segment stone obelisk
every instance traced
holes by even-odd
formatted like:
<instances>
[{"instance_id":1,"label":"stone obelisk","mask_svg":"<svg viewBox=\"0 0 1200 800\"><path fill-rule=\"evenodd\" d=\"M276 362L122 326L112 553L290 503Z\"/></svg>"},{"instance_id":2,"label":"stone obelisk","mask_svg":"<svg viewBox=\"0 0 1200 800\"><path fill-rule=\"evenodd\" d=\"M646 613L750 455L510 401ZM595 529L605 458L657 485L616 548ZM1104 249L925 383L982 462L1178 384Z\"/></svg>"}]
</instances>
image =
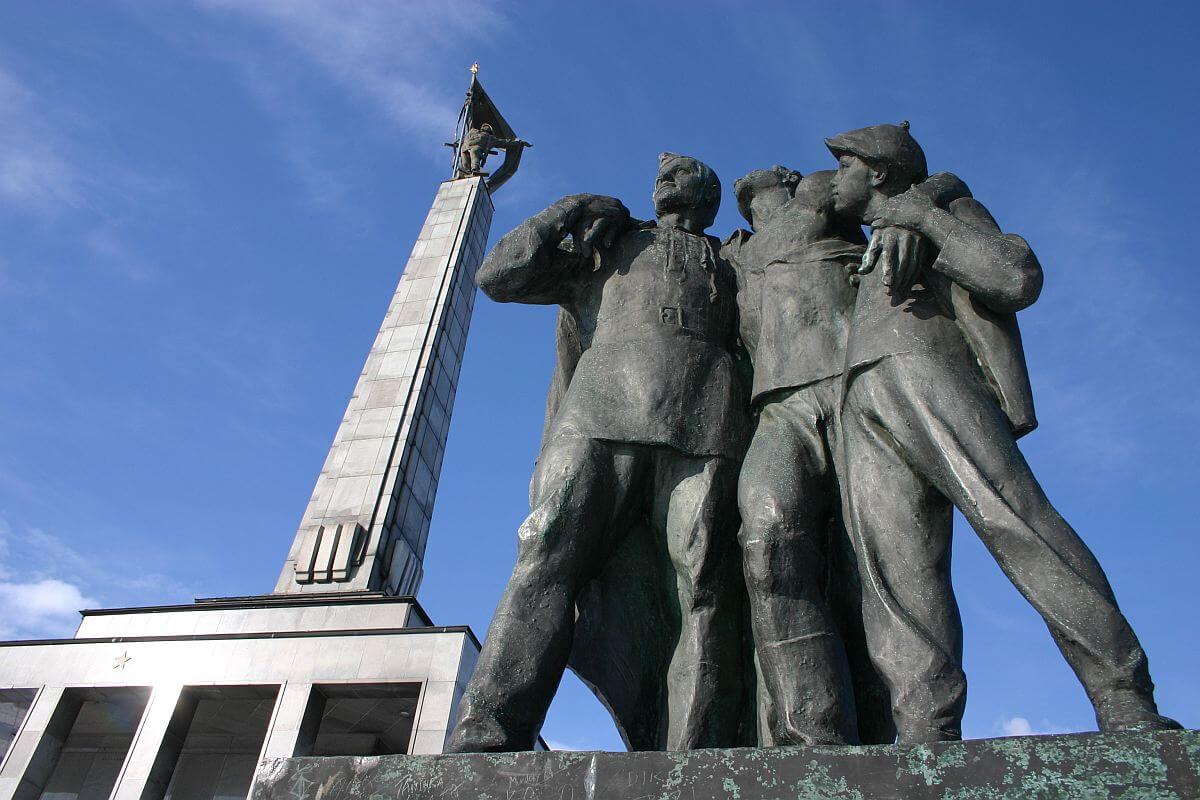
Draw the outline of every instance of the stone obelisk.
<instances>
[{"instance_id":1,"label":"stone obelisk","mask_svg":"<svg viewBox=\"0 0 1200 800\"><path fill-rule=\"evenodd\" d=\"M434 626L415 598L474 297L474 277L483 257L492 215L491 195L517 168L523 148L474 77L458 124L452 178L441 184L340 424L274 594L201 599L192 604L85 610L74 638L0 642L0 800L38 800L51 797L162 800L246 797L256 774L275 758L324 755L441 754L464 688L475 666L481 644L467 626ZM494 148L507 154L493 173L481 169Z\"/></svg>"},{"instance_id":2,"label":"stone obelisk","mask_svg":"<svg viewBox=\"0 0 1200 800\"><path fill-rule=\"evenodd\" d=\"M276 594L367 591L414 596L423 576L422 564L475 293L474 277L484 255L493 210L490 195L516 171L525 142L516 138L474 75L456 132L454 178L441 184L342 419L276 586ZM490 175L480 169L495 147L507 154L502 164Z\"/></svg>"}]
</instances>

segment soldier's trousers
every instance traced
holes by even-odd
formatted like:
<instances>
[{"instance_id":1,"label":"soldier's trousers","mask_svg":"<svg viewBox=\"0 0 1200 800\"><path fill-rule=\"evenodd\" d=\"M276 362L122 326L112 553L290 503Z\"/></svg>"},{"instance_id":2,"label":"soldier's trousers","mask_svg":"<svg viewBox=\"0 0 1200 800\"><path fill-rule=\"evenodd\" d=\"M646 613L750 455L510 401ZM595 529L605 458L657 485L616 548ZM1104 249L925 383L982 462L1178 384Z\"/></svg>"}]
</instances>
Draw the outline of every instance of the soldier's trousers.
<instances>
[{"instance_id":1,"label":"soldier's trousers","mask_svg":"<svg viewBox=\"0 0 1200 800\"><path fill-rule=\"evenodd\" d=\"M864 743L890 742L894 736L887 694L867 654L862 627L860 587L854 555L842 524L840 479L841 449L837 423L841 378L835 377L777 394L764 404L740 475L738 492L742 523L739 536L759 667L766 693L761 745Z\"/></svg>"},{"instance_id":2,"label":"soldier's trousers","mask_svg":"<svg viewBox=\"0 0 1200 800\"><path fill-rule=\"evenodd\" d=\"M1049 502L1022 455L999 406L975 374L920 354L888 356L858 371L848 382L842 416L850 526L858 553L864 588L864 614L871 654L890 689L900 742L959 739L967 687L962 665L962 628L950 577L952 507L957 506L1015 586L1042 616L1059 648L1083 684L1098 713L1111 706L1154 708L1146 657L1094 555Z\"/></svg>"},{"instance_id":3,"label":"soldier's trousers","mask_svg":"<svg viewBox=\"0 0 1200 800\"><path fill-rule=\"evenodd\" d=\"M682 627L666 675L671 705L665 741L669 750L733 746L741 709L739 648L717 645L738 633L740 609L719 608L718 598L727 593L730 563L737 558L735 533L737 462L723 457L689 457L663 446L621 444L586 438L558 438L544 447L533 479L531 513L519 529L517 563L491 623L476 669L461 701L457 724L447 749L456 752L531 750L568 661L573 641L576 599L585 583L599 572L615 544L638 516L645 515L655 535L663 538L676 575L674 590Z\"/></svg>"}]
</instances>

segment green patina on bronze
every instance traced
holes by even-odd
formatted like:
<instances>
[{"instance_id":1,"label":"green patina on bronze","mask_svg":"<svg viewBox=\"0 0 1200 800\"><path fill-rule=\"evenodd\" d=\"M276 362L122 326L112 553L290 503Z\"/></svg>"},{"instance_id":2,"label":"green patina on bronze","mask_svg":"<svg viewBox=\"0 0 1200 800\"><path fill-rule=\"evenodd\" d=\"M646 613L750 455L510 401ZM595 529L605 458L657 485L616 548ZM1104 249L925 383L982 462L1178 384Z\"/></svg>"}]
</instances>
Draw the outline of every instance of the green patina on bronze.
<instances>
[{"instance_id":1,"label":"green patina on bronze","mask_svg":"<svg viewBox=\"0 0 1200 800\"><path fill-rule=\"evenodd\" d=\"M1136 734L1083 734L970 741L926 745L709 750L679 752L597 753L559 752L466 755L297 758L269 761L253 788L250 800L784 800L1008 800L1194 800L1200 796L1200 732L1185 731Z\"/></svg>"}]
</instances>

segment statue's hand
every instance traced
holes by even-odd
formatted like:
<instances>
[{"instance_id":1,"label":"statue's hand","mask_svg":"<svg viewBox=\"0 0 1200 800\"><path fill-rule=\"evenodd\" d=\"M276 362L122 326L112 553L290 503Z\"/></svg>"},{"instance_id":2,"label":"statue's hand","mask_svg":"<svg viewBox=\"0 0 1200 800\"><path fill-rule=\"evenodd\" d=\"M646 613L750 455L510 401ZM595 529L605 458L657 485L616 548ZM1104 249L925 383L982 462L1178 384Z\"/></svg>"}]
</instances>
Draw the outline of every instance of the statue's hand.
<instances>
[{"instance_id":1,"label":"statue's hand","mask_svg":"<svg viewBox=\"0 0 1200 800\"><path fill-rule=\"evenodd\" d=\"M563 198L567 205L566 227L585 258L591 258L593 246L608 248L612 245L618 235L629 226L631 219L630 211L616 198L598 195L582 194Z\"/></svg>"},{"instance_id":2,"label":"statue's hand","mask_svg":"<svg viewBox=\"0 0 1200 800\"><path fill-rule=\"evenodd\" d=\"M937 209L934 199L925 191L916 186L907 191L886 200L876 212L876 217L872 224L872 228L900 227L919 232L929 218Z\"/></svg>"},{"instance_id":3,"label":"statue's hand","mask_svg":"<svg viewBox=\"0 0 1200 800\"><path fill-rule=\"evenodd\" d=\"M928 241L919 233L900 227L878 227L873 230L871 239L857 271L859 275L868 274L877 267L881 270L881 281L887 289L888 295L904 296L917 278L928 252Z\"/></svg>"}]
</instances>

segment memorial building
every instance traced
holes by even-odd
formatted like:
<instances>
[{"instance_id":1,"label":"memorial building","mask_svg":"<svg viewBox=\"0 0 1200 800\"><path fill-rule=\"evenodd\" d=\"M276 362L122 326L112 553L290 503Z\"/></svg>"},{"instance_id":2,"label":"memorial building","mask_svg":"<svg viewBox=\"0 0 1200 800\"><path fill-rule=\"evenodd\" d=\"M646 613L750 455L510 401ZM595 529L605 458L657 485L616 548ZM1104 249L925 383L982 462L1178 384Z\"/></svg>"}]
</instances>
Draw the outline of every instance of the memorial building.
<instances>
[{"instance_id":1,"label":"memorial building","mask_svg":"<svg viewBox=\"0 0 1200 800\"><path fill-rule=\"evenodd\" d=\"M474 275L484 256L493 209L490 195L515 171L523 148L474 76L460 117L452 177L439 187L330 448L273 593L246 597L198 599L190 605L84 610L75 638L0 643L0 800L202 800L246 797L261 760L280 756L442 753L461 693L473 670L481 644L467 626L435 626L416 600L423 560L475 295ZM490 175L479 168L495 147L507 150L505 160Z\"/></svg>"}]
</instances>

